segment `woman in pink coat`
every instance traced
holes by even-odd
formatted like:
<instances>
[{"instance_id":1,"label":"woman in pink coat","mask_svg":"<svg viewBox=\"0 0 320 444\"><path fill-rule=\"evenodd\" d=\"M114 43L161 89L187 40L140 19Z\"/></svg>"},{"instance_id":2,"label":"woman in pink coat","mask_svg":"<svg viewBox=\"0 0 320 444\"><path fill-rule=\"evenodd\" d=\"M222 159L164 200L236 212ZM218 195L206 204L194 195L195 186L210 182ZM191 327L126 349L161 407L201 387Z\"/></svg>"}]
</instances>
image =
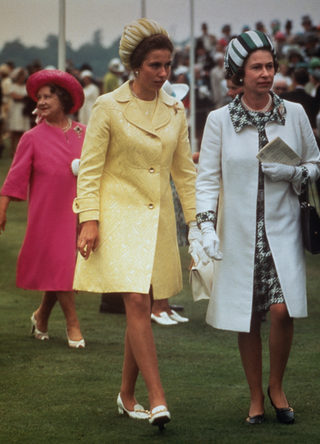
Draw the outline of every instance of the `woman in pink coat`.
<instances>
[{"instance_id":1,"label":"woman in pink coat","mask_svg":"<svg viewBox=\"0 0 320 444\"><path fill-rule=\"evenodd\" d=\"M76 194L76 180L74 167L80 156L86 127L73 121L66 116L75 112L83 105L84 95L80 84L72 75L56 70L44 70L31 75L27 83L27 90L30 97L37 102L38 125L24 134L21 139L13 162L0 194L0 232L5 229L7 208L11 200L18 201L28 200L28 220L26 234L18 259L16 286L26 289L44 291L42 303L31 317L32 327L36 339L49 339L48 330L48 322L51 311L57 301L59 301L67 321L67 335L69 346L78 348L85 346L75 308L73 285L76 255L77 216L72 212L72 204Z\"/></svg>"}]
</instances>

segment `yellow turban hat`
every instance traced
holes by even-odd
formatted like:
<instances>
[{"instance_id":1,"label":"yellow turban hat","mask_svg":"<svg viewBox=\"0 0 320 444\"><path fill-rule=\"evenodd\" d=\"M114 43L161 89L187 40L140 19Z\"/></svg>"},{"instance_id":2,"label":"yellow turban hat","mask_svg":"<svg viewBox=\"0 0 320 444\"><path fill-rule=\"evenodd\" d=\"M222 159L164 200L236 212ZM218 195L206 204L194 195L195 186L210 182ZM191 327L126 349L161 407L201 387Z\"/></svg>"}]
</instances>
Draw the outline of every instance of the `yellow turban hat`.
<instances>
[{"instance_id":1,"label":"yellow turban hat","mask_svg":"<svg viewBox=\"0 0 320 444\"><path fill-rule=\"evenodd\" d=\"M129 24L125 26L123 34L120 41L119 52L120 57L123 64L128 70L131 70L130 59L133 52L138 45L146 38L158 34L162 34L170 38L168 32L159 24L153 20L147 18L143 18L134 21Z\"/></svg>"}]
</instances>

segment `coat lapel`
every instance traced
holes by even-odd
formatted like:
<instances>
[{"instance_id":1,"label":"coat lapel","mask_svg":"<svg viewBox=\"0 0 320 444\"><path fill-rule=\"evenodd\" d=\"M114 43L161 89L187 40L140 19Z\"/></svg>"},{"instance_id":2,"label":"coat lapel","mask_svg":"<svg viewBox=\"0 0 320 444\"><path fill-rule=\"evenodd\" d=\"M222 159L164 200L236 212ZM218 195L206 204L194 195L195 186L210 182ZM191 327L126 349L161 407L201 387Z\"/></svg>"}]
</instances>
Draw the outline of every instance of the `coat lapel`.
<instances>
[{"instance_id":1,"label":"coat lapel","mask_svg":"<svg viewBox=\"0 0 320 444\"><path fill-rule=\"evenodd\" d=\"M130 123L147 132L157 135L156 130L169 123L172 116L172 109L182 108L179 106L178 101L164 93L160 89L159 94L158 101L152 123L147 119L143 112L143 106L139 106L138 100L133 97L130 89L129 82L127 82L115 92L116 100L125 104L124 116Z\"/></svg>"}]
</instances>

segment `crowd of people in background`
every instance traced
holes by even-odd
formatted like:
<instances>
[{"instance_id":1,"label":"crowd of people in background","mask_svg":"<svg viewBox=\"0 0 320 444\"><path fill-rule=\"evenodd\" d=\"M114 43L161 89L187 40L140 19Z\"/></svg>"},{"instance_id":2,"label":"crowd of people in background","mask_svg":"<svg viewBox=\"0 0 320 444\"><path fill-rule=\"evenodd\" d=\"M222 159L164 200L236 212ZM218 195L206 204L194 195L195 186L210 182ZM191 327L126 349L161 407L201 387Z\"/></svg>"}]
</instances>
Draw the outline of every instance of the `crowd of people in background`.
<instances>
[{"instance_id":1,"label":"crowd of people in background","mask_svg":"<svg viewBox=\"0 0 320 444\"><path fill-rule=\"evenodd\" d=\"M301 17L301 32L292 33L293 24L291 20L281 23L276 19L271 22L269 27L260 20L253 26L243 25L242 32L252 29L262 31L270 37L276 49L280 68L274 79L273 91L280 96L303 104L317 138L320 132L320 25L314 25L312 17L306 15ZM235 36L229 23L222 26L219 35L210 34L207 23L201 25L201 34L195 39L195 64L194 69L196 104L196 137L200 147L205 121L210 111L220 108L230 102L240 90L225 79L225 72L223 67L225 51L230 40ZM16 67L12 60L0 66L1 92L1 108L0 157L4 146L3 139L9 136L11 141L11 153L13 157L20 138L25 131L34 126L35 119L32 112L36 106L27 95L25 85L28 76L44 68L49 69L54 66L43 67L40 61L35 61L27 67ZM108 62L107 74L102 78L96 78L91 66L86 62L80 67L76 67L69 61L67 65L67 71L78 79L84 88L85 104L76 117L80 123L87 124L93 104L99 95L110 92L117 88L129 78L131 73L127 71L118 58L114 58ZM179 83L190 84L190 46L176 46L172 64L171 83ZM189 95L183 101L188 117L190 113L190 100Z\"/></svg>"}]
</instances>

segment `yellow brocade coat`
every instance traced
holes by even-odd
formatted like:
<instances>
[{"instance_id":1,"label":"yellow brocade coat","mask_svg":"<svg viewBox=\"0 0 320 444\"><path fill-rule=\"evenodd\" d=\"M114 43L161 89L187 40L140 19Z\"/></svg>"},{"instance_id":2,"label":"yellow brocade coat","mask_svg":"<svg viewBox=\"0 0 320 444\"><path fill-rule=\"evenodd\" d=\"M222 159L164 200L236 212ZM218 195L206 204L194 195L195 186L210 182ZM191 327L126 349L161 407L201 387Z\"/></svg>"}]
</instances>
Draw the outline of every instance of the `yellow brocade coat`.
<instances>
[{"instance_id":1,"label":"yellow brocade coat","mask_svg":"<svg viewBox=\"0 0 320 444\"><path fill-rule=\"evenodd\" d=\"M80 222L98 219L100 239L98 247L86 262L79 253L77 261L74 284L74 289L93 292L127 292L148 293L152 284L154 299L164 299L178 293L182 288L182 277L179 253L176 236L176 226L170 179L171 174L179 194L186 222L195 221L195 185L196 173L190 150L185 112L182 103L160 90L157 104L151 124L144 114L143 102L133 97L128 81L118 89L108 94L99 97L94 106L87 129L82 154L78 182L78 196L74 202L74 211L80 214Z\"/></svg>"}]
</instances>

